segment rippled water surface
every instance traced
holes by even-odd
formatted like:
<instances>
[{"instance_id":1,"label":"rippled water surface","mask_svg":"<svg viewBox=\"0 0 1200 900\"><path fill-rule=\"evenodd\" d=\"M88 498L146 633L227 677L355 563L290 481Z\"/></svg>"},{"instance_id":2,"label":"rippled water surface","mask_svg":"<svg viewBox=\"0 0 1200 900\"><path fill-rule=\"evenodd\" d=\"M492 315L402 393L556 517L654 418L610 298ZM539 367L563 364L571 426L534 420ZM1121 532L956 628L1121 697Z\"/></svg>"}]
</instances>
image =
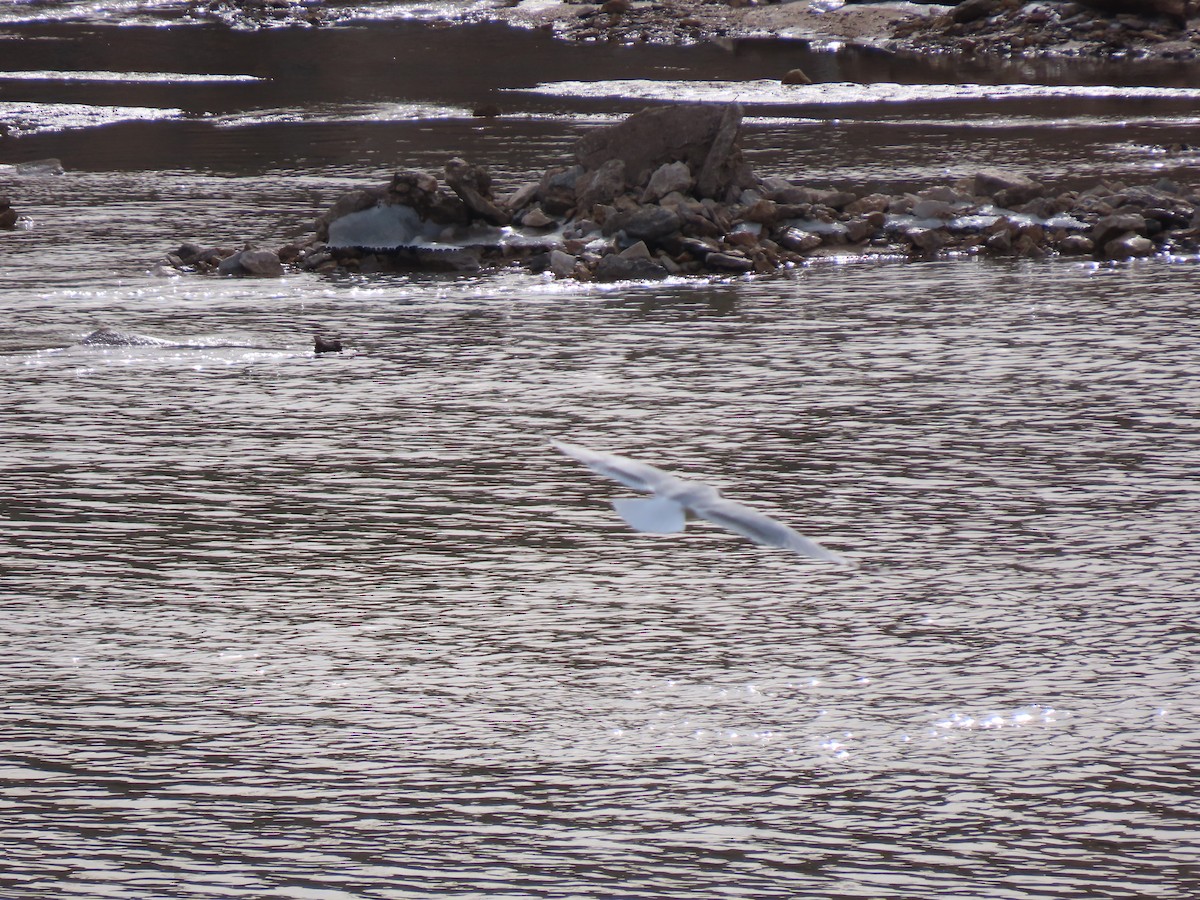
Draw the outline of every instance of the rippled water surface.
<instances>
[{"instance_id":1,"label":"rippled water surface","mask_svg":"<svg viewBox=\"0 0 1200 900\"><path fill-rule=\"evenodd\" d=\"M480 898L1184 898L1200 885L1197 541L1200 389L1196 260L1155 260L1113 269L1084 263L976 261L815 267L777 279L579 287L528 276L235 279L150 277L150 263L182 239L282 241L347 186L464 151L516 182L623 105L523 93L526 116L482 125L459 113L429 119L428 105L467 108L479 92L470 84L327 92L304 102L267 62L256 70L235 54L222 67L144 59L139 71L256 75L264 81L133 81L117 93L101 78L3 80L3 97L52 122L51 102L180 109L173 119L35 131L6 139L0 163L61 156L68 174L0 178L33 228L0 234L0 685L0 897ZM697 522L682 536L633 534L608 505L626 492L550 449L550 435L630 455L712 483L858 561L857 569L816 565ZM683 64L675 52L545 46L545 70L525 86L568 80L567 53L596 53L599 78ZM902 141L875 155L850 129L837 132L894 183L938 183L942 157ZM1103 124L1068 124L1038 147L1070 167L1069 137L1090 134L1109 149L1132 137L1106 105ZM780 123L750 133L764 165L817 152ZM981 165L1038 141L1036 127L1011 126L977 140ZM160 339L154 346L87 346L79 340L101 324ZM388 34L447 51L459 33L407 25ZM346 352L314 357L312 333L340 334ZM409 118L349 115L388 104L425 105ZM905 131L863 111L860 137ZM362 86L373 43L344 58ZM221 35L198 26L185 31L197 54ZM12 73L53 68L33 55L5 61ZM724 52L693 47L707 80ZM756 79L754 54L728 57L735 72ZM255 48L303 36L235 36ZM902 105L886 114L919 119L927 107ZM122 71L99 57L74 70ZM297 117L252 119L271 108Z\"/></svg>"}]
</instances>

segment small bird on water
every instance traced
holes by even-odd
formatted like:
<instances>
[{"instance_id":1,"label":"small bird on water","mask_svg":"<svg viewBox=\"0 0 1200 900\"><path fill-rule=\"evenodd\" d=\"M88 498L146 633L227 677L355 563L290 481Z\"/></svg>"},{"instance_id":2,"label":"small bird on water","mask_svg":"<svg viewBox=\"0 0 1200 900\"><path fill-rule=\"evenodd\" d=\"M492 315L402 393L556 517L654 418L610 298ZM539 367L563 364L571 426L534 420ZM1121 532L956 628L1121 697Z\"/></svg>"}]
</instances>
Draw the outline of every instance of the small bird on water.
<instances>
[{"instance_id":1,"label":"small bird on water","mask_svg":"<svg viewBox=\"0 0 1200 900\"><path fill-rule=\"evenodd\" d=\"M815 560L843 565L852 565L848 559L799 534L788 526L744 505L722 497L718 490L704 483L681 479L651 465L614 454L604 453L561 441L551 440L551 445L595 472L636 490L653 494L650 498L619 498L612 501L616 511L635 530L653 533L678 533L684 530L688 512L743 536L760 545L789 549Z\"/></svg>"}]
</instances>

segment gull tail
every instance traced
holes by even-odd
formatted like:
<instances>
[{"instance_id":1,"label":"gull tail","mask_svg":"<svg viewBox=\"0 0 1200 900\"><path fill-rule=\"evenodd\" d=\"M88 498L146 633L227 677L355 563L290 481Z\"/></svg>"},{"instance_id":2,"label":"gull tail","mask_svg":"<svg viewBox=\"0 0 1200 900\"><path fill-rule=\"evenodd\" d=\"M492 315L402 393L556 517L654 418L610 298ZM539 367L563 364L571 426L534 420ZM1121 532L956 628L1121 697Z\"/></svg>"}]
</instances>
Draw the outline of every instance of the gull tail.
<instances>
[{"instance_id":1,"label":"gull tail","mask_svg":"<svg viewBox=\"0 0 1200 900\"><path fill-rule=\"evenodd\" d=\"M624 498L612 500L613 506L620 516L636 531L665 534L682 532L686 524L686 516L684 508L679 504L670 500L656 497L647 499L637 498Z\"/></svg>"}]
</instances>

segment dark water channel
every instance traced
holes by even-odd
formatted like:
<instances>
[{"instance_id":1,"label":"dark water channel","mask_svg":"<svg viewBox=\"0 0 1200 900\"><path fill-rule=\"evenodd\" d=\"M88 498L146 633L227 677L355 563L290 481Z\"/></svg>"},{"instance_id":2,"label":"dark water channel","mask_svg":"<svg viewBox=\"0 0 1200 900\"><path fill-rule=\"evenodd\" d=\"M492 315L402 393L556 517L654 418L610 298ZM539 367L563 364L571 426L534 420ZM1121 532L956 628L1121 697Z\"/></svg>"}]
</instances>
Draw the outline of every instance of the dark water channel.
<instances>
[{"instance_id":1,"label":"dark water channel","mask_svg":"<svg viewBox=\"0 0 1200 900\"><path fill-rule=\"evenodd\" d=\"M34 224L0 238L0 898L960 898L964 900L1200 897L1198 572L1200 361L1196 258L1159 259L1112 267L1071 260L819 266L776 279L592 287L515 274L243 280L149 275L152 261L183 239L280 242L347 187L464 153L513 185L566 154L577 135L644 103L612 91L710 92L722 80L743 85L750 150L761 169L827 183L928 186L991 164L1058 179L1200 180L1194 162L1155 149L1194 135L1197 103L1183 93L1052 93L1050 87L1189 89L1184 75L1168 68L1020 63L979 73L865 53L825 56L758 43L681 49L566 46L537 33L372 20L326 29L239 32L179 23L172 4L124 5L125 26L62 2L1 26L0 164L60 157L66 175L0 174L0 189ZM607 504L622 492L547 448L548 435L635 456L713 483L859 561L855 570L810 564L699 523L670 538L630 533ZM797 63L833 82L923 85L916 94L795 102L763 84ZM85 346L79 338L102 323L161 339L146 346ZM969 79L1035 87L1009 99L948 96ZM349 352L315 358L311 333L339 333ZM469 116L484 101L506 110L498 121Z\"/></svg>"}]
</instances>

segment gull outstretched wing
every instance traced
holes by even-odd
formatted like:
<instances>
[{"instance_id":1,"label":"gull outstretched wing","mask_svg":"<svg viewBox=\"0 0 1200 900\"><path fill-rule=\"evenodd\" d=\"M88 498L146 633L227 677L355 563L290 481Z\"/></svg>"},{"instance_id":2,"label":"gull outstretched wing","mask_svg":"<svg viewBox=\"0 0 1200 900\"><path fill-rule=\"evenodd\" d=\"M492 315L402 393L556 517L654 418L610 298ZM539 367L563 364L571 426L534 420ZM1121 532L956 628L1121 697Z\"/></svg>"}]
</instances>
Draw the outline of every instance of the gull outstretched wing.
<instances>
[{"instance_id":1,"label":"gull outstretched wing","mask_svg":"<svg viewBox=\"0 0 1200 900\"><path fill-rule=\"evenodd\" d=\"M850 564L846 558L801 535L785 524L739 503L723 498L717 499L688 507L694 514L762 545L790 549L802 555L821 561L845 565Z\"/></svg>"},{"instance_id":2,"label":"gull outstretched wing","mask_svg":"<svg viewBox=\"0 0 1200 900\"><path fill-rule=\"evenodd\" d=\"M619 455L600 452L564 442L552 440L551 445L563 453L577 460L595 472L633 489L645 492L656 492L679 485L681 480L651 465L635 461Z\"/></svg>"}]
</instances>

